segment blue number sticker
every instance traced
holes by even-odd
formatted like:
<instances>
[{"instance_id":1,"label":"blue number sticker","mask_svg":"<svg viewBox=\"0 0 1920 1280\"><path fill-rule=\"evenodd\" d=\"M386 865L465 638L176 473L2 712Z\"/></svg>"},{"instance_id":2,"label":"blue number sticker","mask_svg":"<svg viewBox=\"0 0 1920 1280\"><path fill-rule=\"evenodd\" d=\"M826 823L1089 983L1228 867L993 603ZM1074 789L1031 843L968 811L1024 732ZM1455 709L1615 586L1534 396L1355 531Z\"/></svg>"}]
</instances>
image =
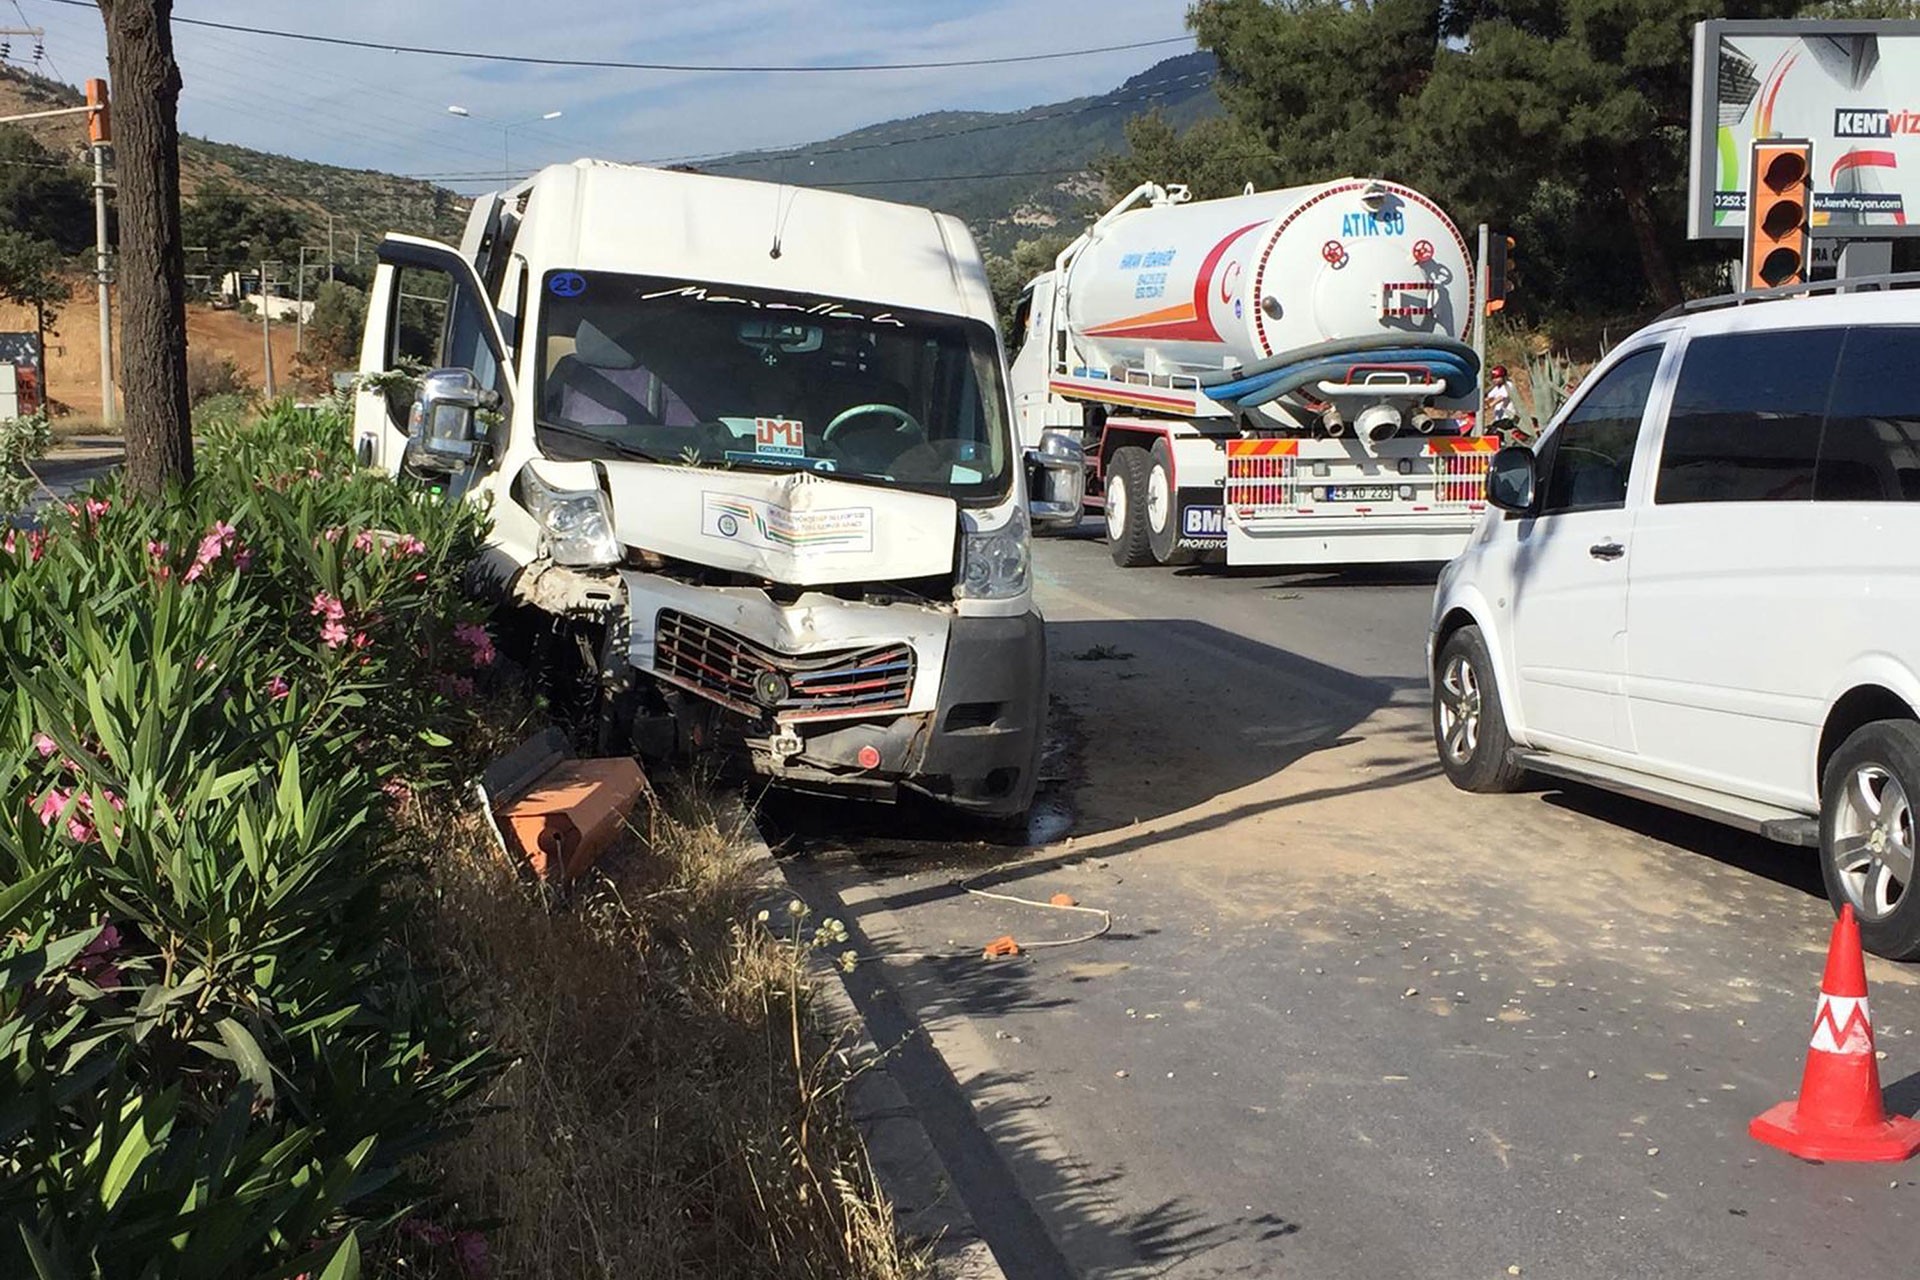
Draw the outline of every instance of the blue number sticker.
<instances>
[{"instance_id":1,"label":"blue number sticker","mask_svg":"<svg viewBox=\"0 0 1920 1280\"><path fill-rule=\"evenodd\" d=\"M556 296L566 298L578 297L586 291L587 282L581 274L574 272L558 272L549 277L549 291Z\"/></svg>"}]
</instances>

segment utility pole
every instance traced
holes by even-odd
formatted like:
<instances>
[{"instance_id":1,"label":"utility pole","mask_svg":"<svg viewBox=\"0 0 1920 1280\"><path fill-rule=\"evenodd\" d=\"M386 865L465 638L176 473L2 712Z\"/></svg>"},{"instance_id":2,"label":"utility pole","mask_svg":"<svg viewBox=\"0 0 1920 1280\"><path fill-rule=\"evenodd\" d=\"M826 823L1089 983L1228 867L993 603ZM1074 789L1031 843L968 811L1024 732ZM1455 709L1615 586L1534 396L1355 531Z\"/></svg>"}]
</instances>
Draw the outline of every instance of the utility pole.
<instances>
[{"instance_id":1,"label":"utility pole","mask_svg":"<svg viewBox=\"0 0 1920 1280\"><path fill-rule=\"evenodd\" d=\"M304 352L304 289L305 261L308 250L304 245L300 247L296 283L296 341L295 356L297 360Z\"/></svg>"},{"instance_id":2,"label":"utility pole","mask_svg":"<svg viewBox=\"0 0 1920 1280\"><path fill-rule=\"evenodd\" d=\"M334 278L335 256L334 216L330 210L327 215L327 260L328 274L327 278L330 282Z\"/></svg>"},{"instance_id":3,"label":"utility pole","mask_svg":"<svg viewBox=\"0 0 1920 1280\"><path fill-rule=\"evenodd\" d=\"M94 187L96 222L96 266L102 408L102 425L111 431L117 419L112 356L113 334L111 315L111 267L107 194L107 154L111 138L107 80L96 78L87 82L86 93L89 109L89 138L94 164Z\"/></svg>"},{"instance_id":4,"label":"utility pole","mask_svg":"<svg viewBox=\"0 0 1920 1280\"><path fill-rule=\"evenodd\" d=\"M262 322L264 369L264 396L270 402L276 399L273 357L271 342L267 287L267 262L263 259L260 264L259 296L259 306Z\"/></svg>"}]
</instances>

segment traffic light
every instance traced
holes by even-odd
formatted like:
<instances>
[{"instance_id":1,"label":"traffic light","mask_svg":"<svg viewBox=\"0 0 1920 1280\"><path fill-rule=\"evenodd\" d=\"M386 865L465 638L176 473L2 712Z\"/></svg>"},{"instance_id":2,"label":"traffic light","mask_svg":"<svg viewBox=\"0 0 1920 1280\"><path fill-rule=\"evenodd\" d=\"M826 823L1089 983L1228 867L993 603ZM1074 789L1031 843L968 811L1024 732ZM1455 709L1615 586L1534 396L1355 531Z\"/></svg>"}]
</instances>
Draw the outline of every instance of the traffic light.
<instances>
[{"instance_id":1,"label":"traffic light","mask_svg":"<svg viewBox=\"0 0 1920 1280\"><path fill-rule=\"evenodd\" d=\"M1750 155L1748 207L1746 213L1744 269L1744 288L1749 290L1805 283L1810 259L1809 234L1812 162L1811 144L1806 141L1755 140Z\"/></svg>"},{"instance_id":2,"label":"traffic light","mask_svg":"<svg viewBox=\"0 0 1920 1280\"><path fill-rule=\"evenodd\" d=\"M1487 312L1492 313L1504 309L1507 295L1517 287L1517 260L1513 252L1517 244L1515 237L1496 234L1488 237L1488 260L1484 267L1487 273Z\"/></svg>"}]
</instances>

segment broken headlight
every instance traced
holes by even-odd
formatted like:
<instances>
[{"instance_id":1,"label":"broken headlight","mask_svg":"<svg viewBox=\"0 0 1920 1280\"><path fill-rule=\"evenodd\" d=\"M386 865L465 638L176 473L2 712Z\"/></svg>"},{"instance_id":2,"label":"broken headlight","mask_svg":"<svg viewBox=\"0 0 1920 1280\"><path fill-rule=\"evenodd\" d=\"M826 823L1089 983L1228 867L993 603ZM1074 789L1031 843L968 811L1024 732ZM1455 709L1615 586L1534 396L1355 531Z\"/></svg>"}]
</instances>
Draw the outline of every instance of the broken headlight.
<instances>
[{"instance_id":1,"label":"broken headlight","mask_svg":"<svg viewBox=\"0 0 1920 1280\"><path fill-rule=\"evenodd\" d=\"M522 492L525 505L540 526L546 550L556 564L577 567L603 566L619 562L622 552L612 530L611 514L604 494L598 490L562 490L549 487L529 468L522 473Z\"/></svg>"},{"instance_id":2,"label":"broken headlight","mask_svg":"<svg viewBox=\"0 0 1920 1280\"><path fill-rule=\"evenodd\" d=\"M1028 515L1022 506L1009 507L1004 522L991 529L982 528L982 513L965 512L961 571L955 590L955 597L992 600L1015 598L1028 590L1030 572L1030 529Z\"/></svg>"}]
</instances>

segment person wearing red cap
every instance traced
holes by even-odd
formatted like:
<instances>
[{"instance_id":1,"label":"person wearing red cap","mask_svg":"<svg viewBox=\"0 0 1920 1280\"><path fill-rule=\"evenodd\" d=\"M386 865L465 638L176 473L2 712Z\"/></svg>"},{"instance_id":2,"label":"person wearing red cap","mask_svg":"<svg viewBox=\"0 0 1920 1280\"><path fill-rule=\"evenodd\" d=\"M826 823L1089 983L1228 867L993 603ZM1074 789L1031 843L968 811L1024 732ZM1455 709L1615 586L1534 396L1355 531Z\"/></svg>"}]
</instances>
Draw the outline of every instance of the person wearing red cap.
<instances>
[{"instance_id":1,"label":"person wearing red cap","mask_svg":"<svg viewBox=\"0 0 1920 1280\"><path fill-rule=\"evenodd\" d=\"M1484 415L1487 433L1504 438L1517 427L1512 390L1505 365L1495 364L1488 371L1488 383L1484 395Z\"/></svg>"}]
</instances>

